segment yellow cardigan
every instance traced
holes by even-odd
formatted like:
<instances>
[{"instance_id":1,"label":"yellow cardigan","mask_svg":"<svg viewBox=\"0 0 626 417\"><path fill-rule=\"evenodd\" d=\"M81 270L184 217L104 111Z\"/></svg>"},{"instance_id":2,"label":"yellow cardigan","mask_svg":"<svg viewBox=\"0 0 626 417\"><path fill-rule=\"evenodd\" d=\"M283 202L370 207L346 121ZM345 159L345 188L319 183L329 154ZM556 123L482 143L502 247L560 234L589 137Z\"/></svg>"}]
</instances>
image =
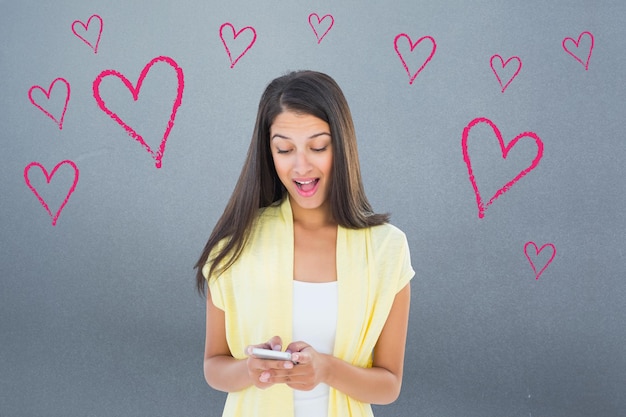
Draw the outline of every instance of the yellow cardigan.
<instances>
[{"instance_id":1,"label":"yellow cardigan","mask_svg":"<svg viewBox=\"0 0 626 417\"><path fill-rule=\"evenodd\" d=\"M234 358L246 359L245 349L247 345L263 343L276 335L281 337L285 348L292 340L293 238L293 219L289 199L285 198L282 203L262 209L240 258L226 271L217 277L207 277L209 264L205 265L203 272L207 279L213 303L225 312L227 343ZM372 367L372 353L397 293L408 283L413 276L408 245L404 233L391 224L355 230L338 227L336 255L338 290L338 313L336 338L333 355L357 366ZM263 391L253 386L227 395L223 417L294 417L293 390L286 385L278 384ZM355 400L330 387L328 417L373 416L370 405Z\"/></svg>"}]
</instances>

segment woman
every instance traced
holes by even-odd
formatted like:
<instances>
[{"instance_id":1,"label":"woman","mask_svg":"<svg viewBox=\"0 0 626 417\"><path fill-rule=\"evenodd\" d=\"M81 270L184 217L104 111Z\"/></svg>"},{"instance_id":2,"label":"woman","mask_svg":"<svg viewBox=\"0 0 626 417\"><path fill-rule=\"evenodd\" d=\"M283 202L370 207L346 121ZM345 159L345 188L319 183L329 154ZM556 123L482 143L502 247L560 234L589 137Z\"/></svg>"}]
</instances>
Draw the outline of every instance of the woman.
<instances>
[{"instance_id":1,"label":"woman","mask_svg":"<svg viewBox=\"0 0 626 417\"><path fill-rule=\"evenodd\" d=\"M388 216L374 213L365 195L360 175L355 134L351 116L345 97L334 80L325 74L309 71L299 71L277 78L268 85L260 101L254 133L239 180L222 216L217 223L196 266L198 289L203 293L208 280L204 372L207 383L212 387L229 393L223 416L372 416L371 404L392 403L400 393L410 299L409 282L413 275L407 241L403 233L388 223ZM263 359L250 353L253 347L292 352L291 361Z\"/></svg>"}]
</instances>

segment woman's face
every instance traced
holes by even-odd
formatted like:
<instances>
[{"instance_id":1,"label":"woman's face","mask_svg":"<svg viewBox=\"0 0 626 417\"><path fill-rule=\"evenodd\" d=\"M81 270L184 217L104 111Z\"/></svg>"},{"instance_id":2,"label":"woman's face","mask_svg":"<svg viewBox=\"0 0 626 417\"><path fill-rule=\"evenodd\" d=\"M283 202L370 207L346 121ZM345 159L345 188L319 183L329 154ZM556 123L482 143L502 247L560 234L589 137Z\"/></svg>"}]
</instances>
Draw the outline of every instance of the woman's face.
<instances>
[{"instance_id":1,"label":"woman's face","mask_svg":"<svg viewBox=\"0 0 626 417\"><path fill-rule=\"evenodd\" d=\"M328 210L327 199L330 188L333 156L331 132L328 123L312 115L285 111L277 116L270 128L270 147L276 171L278 176L288 192L292 203L304 209L319 210Z\"/></svg>"}]
</instances>

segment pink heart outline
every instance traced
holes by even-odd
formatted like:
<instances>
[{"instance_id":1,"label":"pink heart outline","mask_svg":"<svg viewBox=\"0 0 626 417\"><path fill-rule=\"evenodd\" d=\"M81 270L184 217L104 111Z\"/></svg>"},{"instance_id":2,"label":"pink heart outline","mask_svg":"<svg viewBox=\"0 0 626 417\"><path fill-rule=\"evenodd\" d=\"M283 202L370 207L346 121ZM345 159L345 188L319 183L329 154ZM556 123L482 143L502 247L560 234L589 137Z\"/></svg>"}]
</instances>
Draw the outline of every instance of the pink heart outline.
<instances>
[{"instance_id":1,"label":"pink heart outline","mask_svg":"<svg viewBox=\"0 0 626 417\"><path fill-rule=\"evenodd\" d=\"M490 60L490 64L491 68L497 79L497 80L501 87L501 92L504 93L507 88L520 72L522 67L522 63L521 59L517 56L513 56L506 60L506 63L500 55L497 54L492 56ZM500 76L493 63L496 58L500 60L501 68L504 69L512 60L516 60L518 62L518 66L516 71L511 77L504 85Z\"/></svg>"},{"instance_id":2,"label":"pink heart outline","mask_svg":"<svg viewBox=\"0 0 626 417\"><path fill-rule=\"evenodd\" d=\"M38 162L32 162L25 167L24 172L24 178L27 185L37 198L40 203L52 219L52 226L55 226L62 211L69 200L70 197L75 190L79 177L79 172L78 168L74 162L70 160L65 160L60 162L55 166L50 174L47 171L43 165ZM53 214L46 202L36 189L31 183L29 177L29 172L31 168L36 167L40 168L46 179L46 183L49 184L57 171L60 167L67 164L74 170L74 180L58 210Z\"/></svg>"},{"instance_id":3,"label":"pink heart outline","mask_svg":"<svg viewBox=\"0 0 626 417\"><path fill-rule=\"evenodd\" d=\"M531 171L536 168L543 155L543 151L544 145L538 135L533 132L523 132L518 135L505 146L501 133L495 124L487 118L480 117L471 121L464 129L462 136L462 143L463 157L468 169L468 175L475 194L478 210L478 217L483 218L486 209L500 196L507 191L517 182ZM486 204L484 204L475 179L468 150L467 143L470 131L477 123L486 123L492 128L498 140L502 153L503 159L506 159L509 152L522 137L529 137L533 139L537 145L537 154L530 165L519 173L496 192L489 200Z\"/></svg>"},{"instance_id":4,"label":"pink heart outline","mask_svg":"<svg viewBox=\"0 0 626 417\"><path fill-rule=\"evenodd\" d=\"M142 145L152 156L156 160L155 167L160 169L162 165L162 158L165 151L166 142L173 127L177 111L182 103L182 99L184 87L184 78L182 68L171 58L164 56L160 56L151 60L143 69L137 81L136 87L120 72L113 70L106 70L100 73L93 82L93 94L96 101L101 110L102 110L124 128L128 134ZM160 62L170 65L176 71L178 82L177 95L173 104L172 111L157 152L154 152L141 136L133 128L128 125L115 113L106 107L106 105L100 94L99 89L101 83L104 78L108 76L113 76L119 78L124 84L128 90L132 93L134 101L137 101L142 84L145 78L153 65Z\"/></svg>"},{"instance_id":5,"label":"pink heart outline","mask_svg":"<svg viewBox=\"0 0 626 417\"><path fill-rule=\"evenodd\" d=\"M71 27L73 33L93 50L95 54L97 54L100 41L103 29L103 19L99 15L95 14L88 19L86 24L79 20L75 20L72 24ZM93 18L99 21L99 30L97 38L95 44L93 44L84 37L78 33L77 34L76 27L78 24L82 26L84 31L88 32L90 24Z\"/></svg>"},{"instance_id":6,"label":"pink heart outline","mask_svg":"<svg viewBox=\"0 0 626 417\"><path fill-rule=\"evenodd\" d=\"M589 65L593 50L594 46L594 37L592 33L587 31L584 31L579 35L577 40L572 39L574 38L567 37L563 39L562 44L563 49L580 63L582 64L586 71L588 71ZM588 54L585 62L581 59L573 52L568 48L567 43L571 41L574 44L576 49L578 50L582 37L586 35L590 37L590 45Z\"/></svg>"},{"instance_id":7,"label":"pink heart outline","mask_svg":"<svg viewBox=\"0 0 626 417\"><path fill-rule=\"evenodd\" d=\"M424 36L420 38L414 43L412 41L410 37L404 33L402 33L397 35L394 39L394 48L397 54L400 59L405 70L409 76L409 84L411 85L420 72L422 71L432 58L434 56L437 46L435 41L433 37L429 36ZM408 40L410 47L410 52L413 52L416 47L424 40L428 40L433 44L432 49L428 57L417 71L412 75L404 58L398 48L398 42L401 38L405 38Z\"/></svg>"},{"instance_id":8,"label":"pink heart outline","mask_svg":"<svg viewBox=\"0 0 626 417\"><path fill-rule=\"evenodd\" d=\"M334 24L334 18L331 14L327 14L320 18L317 13L311 13L308 17L308 22L314 33L318 41L319 45L329 31L330 31ZM321 25L322 21L326 19L326 18L330 18L330 24L326 30L325 30L321 36L317 33L316 27ZM314 16L318 20L315 26L312 20Z\"/></svg>"},{"instance_id":9,"label":"pink heart outline","mask_svg":"<svg viewBox=\"0 0 626 417\"><path fill-rule=\"evenodd\" d=\"M226 22L220 26L219 33L220 39L221 39L228 56L231 63L230 67L232 70L237 63L248 51L252 47L255 42L257 37L256 31L252 26L247 26L243 28L238 31L235 30L234 26L230 23ZM251 41L240 55L233 61L230 49L227 44L223 36L223 31L226 26L230 27L233 33L233 41L237 39L240 34L247 30L251 30L253 34L253 37Z\"/></svg>"},{"instance_id":10,"label":"pink heart outline","mask_svg":"<svg viewBox=\"0 0 626 417\"><path fill-rule=\"evenodd\" d=\"M62 130L65 115L68 105L70 99L71 89L69 82L63 78L59 77L52 81L47 91L43 88L37 85L31 87L28 92L28 96L31 103L40 110L57 124L60 130ZM42 92L46 97L49 100L51 96L53 88L57 82L63 83L66 87L66 94L64 106L59 119L58 119L34 100L32 94L34 90L38 90Z\"/></svg>"},{"instance_id":11,"label":"pink heart outline","mask_svg":"<svg viewBox=\"0 0 626 417\"><path fill-rule=\"evenodd\" d=\"M533 271L535 275L537 281L541 275L554 259L556 254L556 250L555 246L551 243L547 243L542 246L538 249L537 245L534 242L530 241L524 245L524 253L530 264ZM552 249L552 254L550 258L538 273L535 265L533 261L528 253L528 247L532 245L535 249L535 256L538 256L544 249L548 247Z\"/></svg>"}]
</instances>

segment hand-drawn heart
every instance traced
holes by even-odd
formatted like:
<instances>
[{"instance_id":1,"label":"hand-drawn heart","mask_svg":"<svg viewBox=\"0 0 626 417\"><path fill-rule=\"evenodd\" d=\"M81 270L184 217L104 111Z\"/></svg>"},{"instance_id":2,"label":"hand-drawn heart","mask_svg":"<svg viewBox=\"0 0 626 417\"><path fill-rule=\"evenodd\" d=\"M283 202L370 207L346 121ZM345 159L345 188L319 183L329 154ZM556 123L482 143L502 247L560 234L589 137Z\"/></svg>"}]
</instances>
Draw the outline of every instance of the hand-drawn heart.
<instances>
[{"instance_id":1,"label":"hand-drawn heart","mask_svg":"<svg viewBox=\"0 0 626 417\"><path fill-rule=\"evenodd\" d=\"M530 241L524 245L524 253L530 264L532 268L535 275L537 281L541 275L544 271L550 264L553 260L556 254L556 250L555 246L551 243L547 243L542 246L538 249L537 245L534 242ZM537 268L528 251L529 246L534 247L535 252L532 256L536 257L546 248L550 248L552 252L550 257L541 269L537 273Z\"/></svg>"},{"instance_id":2,"label":"hand-drawn heart","mask_svg":"<svg viewBox=\"0 0 626 417\"><path fill-rule=\"evenodd\" d=\"M469 178L475 193L478 210L478 217L483 218L486 209L500 196L507 191L517 182L537 166L543 154L543 143L539 137L533 132L523 132L516 137L505 146L501 133L493 122L485 118L476 118L465 127L462 137L462 143L463 157L468 169ZM529 166L520 172L511 180L502 187L490 198L486 204L484 203L478 188L473 171L467 144L470 130L479 123L484 123L490 126L494 132L498 140L501 150L503 159L506 159L509 152L521 138L528 137L534 140L537 145L537 154Z\"/></svg>"},{"instance_id":3,"label":"hand-drawn heart","mask_svg":"<svg viewBox=\"0 0 626 417\"><path fill-rule=\"evenodd\" d=\"M584 66L585 70L588 70L590 61L594 46L594 37L592 33L585 31L578 36L578 38L576 41L572 38L567 37L563 39L562 44L563 49L580 63ZM583 37L589 38L589 43L587 55L585 62L581 57L584 56L584 51L581 51L580 57L577 53L579 49ZM568 46L569 44L573 44L572 46Z\"/></svg>"},{"instance_id":4,"label":"hand-drawn heart","mask_svg":"<svg viewBox=\"0 0 626 417\"><path fill-rule=\"evenodd\" d=\"M58 218L68 201L70 197L75 190L79 177L79 170L73 161L69 160L64 160L57 164L53 169L51 173L48 173L44 166L37 162L32 162L25 167L24 172L24 177L26 184L35 195L52 220L52 226L56 225ZM29 172L34 167L38 167L43 173L48 185L59 168L67 164L74 171L73 180L63 201L58 209L53 213L46 202L37 190L31 183L29 176Z\"/></svg>"},{"instance_id":5,"label":"hand-drawn heart","mask_svg":"<svg viewBox=\"0 0 626 417\"><path fill-rule=\"evenodd\" d=\"M56 123L61 131L63 127L64 118L70 98L70 94L71 90L69 82L63 78L55 78L50 85L48 91L37 85L31 87L28 92L28 96L31 103ZM52 113L45 109L42 105L38 104L33 96L33 92L38 91L42 92L47 100L50 100L53 89L58 82L65 86L65 97L63 109L59 111L61 114L59 118L55 117Z\"/></svg>"},{"instance_id":6,"label":"hand-drawn heart","mask_svg":"<svg viewBox=\"0 0 626 417\"><path fill-rule=\"evenodd\" d=\"M331 14L324 15L321 19L317 13L311 13L308 17L308 22L314 33L318 41L319 45L326 35L334 25L334 18ZM321 35L316 28L324 29L320 26L325 19L329 18L329 23L328 25ZM317 20L314 22L313 17Z\"/></svg>"},{"instance_id":7,"label":"hand-drawn heart","mask_svg":"<svg viewBox=\"0 0 626 417\"><path fill-rule=\"evenodd\" d=\"M177 111L182 102L184 86L184 80L183 71L173 59L165 56L159 56L150 61L144 68L139 77L136 87L122 74L113 70L106 70L100 73L93 82L93 95L99 107L108 115L127 131L129 135L141 144L152 156L156 162L156 168L161 168L162 164L162 159L167 141L170 133L173 127ZM158 63L164 63L170 66L176 71L177 77L177 94L173 104L169 120L161 141L158 151L153 151L150 146L146 143L143 137L127 124L115 113L107 107L100 94L100 84L105 77L112 76L119 78L131 93L135 102L138 100L141 87L144 80L153 65Z\"/></svg>"},{"instance_id":8,"label":"hand-drawn heart","mask_svg":"<svg viewBox=\"0 0 626 417\"><path fill-rule=\"evenodd\" d=\"M243 28L237 32L232 24L227 22L221 25L219 30L221 39L228 56L231 63L230 68L232 69L237 63L248 51L252 47L256 40L256 31L253 27L249 26ZM228 45L223 32L225 27L229 27L232 32L232 38L228 38L233 40L233 42L243 33L247 31L251 31L252 35L252 39L238 56L233 60L231 50Z\"/></svg>"},{"instance_id":9,"label":"hand-drawn heart","mask_svg":"<svg viewBox=\"0 0 626 417\"><path fill-rule=\"evenodd\" d=\"M503 94L509 85L519 73L522 67L522 63L520 58L516 56L511 57L505 62L500 55L496 54L491 57L490 61L490 65L492 70L496 76L497 80L501 87L501 91ZM513 75L509 77L508 81L504 84L499 73L500 70L505 70L505 67L513 60L517 61L517 67ZM494 66L494 61L499 59L500 63L498 69Z\"/></svg>"},{"instance_id":10,"label":"hand-drawn heart","mask_svg":"<svg viewBox=\"0 0 626 417\"><path fill-rule=\"evenodd\" d=\"M98 46L100 41L103 28L103 22L102 18L98 15L94 13L88 20L86 24L79 20L75 20L72 24L71 28L73 33L93 50L97 54L98 50ZM97 36L90 33L89 28L92 20L96 19L98 28L94 29L92 33L96 33L97 31ZM90 38L95 38L94 42L89 40L84 36L77 32L77 26L82 26L81 33L83 33Z\"/></svg>"},{"instance_id":11,"label":"hand-drawn heart","mask_svg":"<svg viewBox=\"0 0 626 417\"><path fill-rule=\"evenodd\" d=\"M396 36L394 40L394 48L397 54L401 61L404 68L409 76L409 84L412 84L417 76L424 68L432 58L434 56L436 49L436 43L434 39L430 36L424 36L419 39L415 42L412 42L410 37L406 34L402 33ZM412 74L406 61L403 55L399 49L399 42L401 39L405 39L408 41L410 48L410 52L414 52L417 46L424 41L429 41L431 44L431 49L429 54L417 71Z\"/></svg>"}]
</instances>

